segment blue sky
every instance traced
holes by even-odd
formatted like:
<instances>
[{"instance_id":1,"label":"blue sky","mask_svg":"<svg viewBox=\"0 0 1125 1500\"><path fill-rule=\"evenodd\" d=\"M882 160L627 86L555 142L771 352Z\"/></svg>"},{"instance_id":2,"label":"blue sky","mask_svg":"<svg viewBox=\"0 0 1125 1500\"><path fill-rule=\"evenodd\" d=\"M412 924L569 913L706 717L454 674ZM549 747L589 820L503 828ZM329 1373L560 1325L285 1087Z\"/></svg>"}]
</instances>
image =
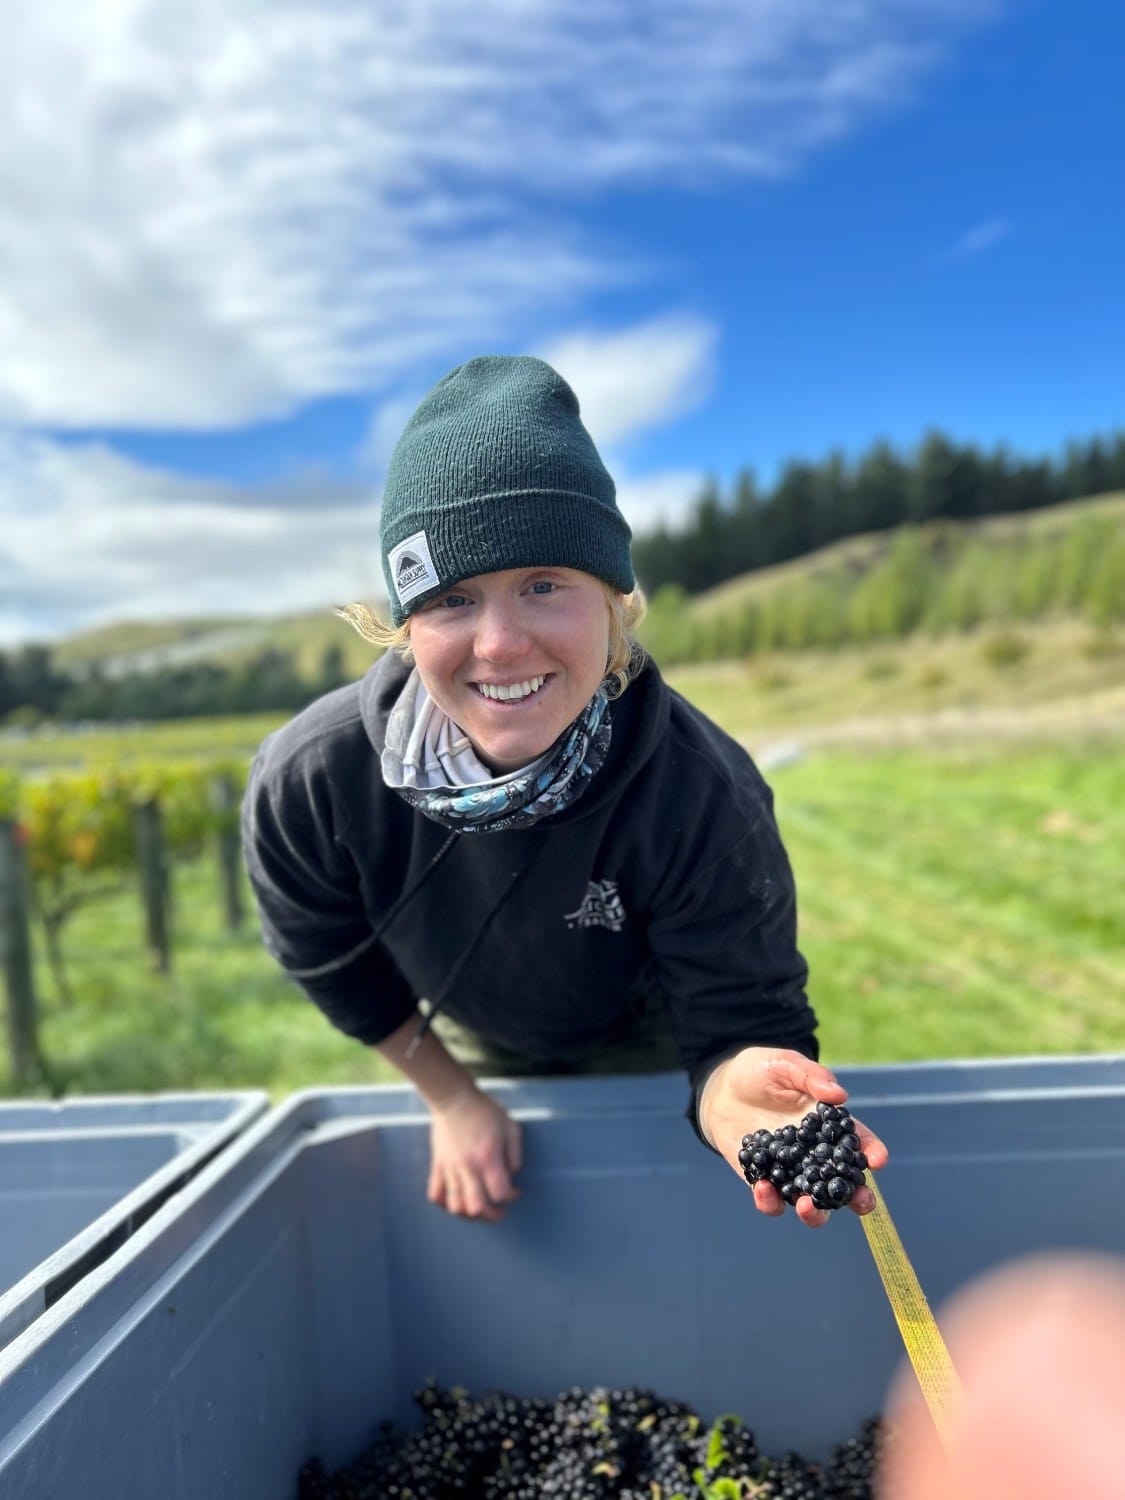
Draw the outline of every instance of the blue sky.
<instances>
[{"instance_id":1,"label":"blue sky","mask_svg":"<svg viewBox=\"0 0 1125 1500\"><path fill-rule=\"evenodd\" d=\"M881 435L908 449L928 428L1033 454L1124 425L1125 295L1122 289L1125 12L1099 0L1064 6L1020 0L653 0L592 6L576 0L429 0L59 0L47 18L22 20L0 64L0 411L0 646L116 619L307 610L378 594L377 509L381 476L396 433L431 382L465 357L492 350L541 353L571 379L636 531L684 515L705 473L725 480L747 465L768 485L786 457L860 452Z\"/></svg>"}]
</instances>

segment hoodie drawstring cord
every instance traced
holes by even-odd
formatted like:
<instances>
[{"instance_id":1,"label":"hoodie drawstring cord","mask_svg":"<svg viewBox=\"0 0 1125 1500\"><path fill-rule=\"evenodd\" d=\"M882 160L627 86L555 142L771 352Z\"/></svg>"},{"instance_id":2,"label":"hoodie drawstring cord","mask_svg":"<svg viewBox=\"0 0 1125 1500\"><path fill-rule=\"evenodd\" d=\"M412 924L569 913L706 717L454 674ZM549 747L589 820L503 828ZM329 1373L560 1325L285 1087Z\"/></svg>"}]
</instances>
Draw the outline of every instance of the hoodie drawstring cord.
<instances>
[{"instance_id":1,"label":"hoodie drawstring cord","mask_svg":"<svg viewBox=\"0 0 1125 1500\"><path fill-rule=\"evenodd\" d=\"M435 997L430 1000L428 1012L424 1014L420 1025L405 1051L404 1059L408 1061L413 1058L432 1022L466 963L509 898L517 883L527 872L542 847L543 840L538 840L523 861L513 872L503 890L486 914L475 935L465 947L444 979Z\"/></svg>"}]
</instances>

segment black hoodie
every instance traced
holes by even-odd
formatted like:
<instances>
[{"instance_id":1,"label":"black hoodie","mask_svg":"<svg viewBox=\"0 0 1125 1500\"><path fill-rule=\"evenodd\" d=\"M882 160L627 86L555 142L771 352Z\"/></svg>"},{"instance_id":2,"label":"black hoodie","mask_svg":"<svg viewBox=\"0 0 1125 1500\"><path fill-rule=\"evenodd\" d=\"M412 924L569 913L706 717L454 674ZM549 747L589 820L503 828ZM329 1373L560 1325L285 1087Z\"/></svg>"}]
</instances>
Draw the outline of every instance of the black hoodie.
<instances>
[{"instance_id":1,"label":"black hoodie","mask_svg":"<svg viewBox=\"0 0 1125 1500\"><path fill-rule=\"evenodd\" d=\"M808 970L797 948L793 875L773 817L771 793L745 750L667 685L651 662L611 707L612 737L606 760L578 801L524 829L456 834L421 814L383 782L379 763L388 717L409 669L387 652L361 680L319 699L264 742L254 762L243 808L243 841L267 949L339 1029L365 1043L376 1044L401 1025L423 996L482 1036L535 1061L574 1060L626 1035L639 1013L661 997L696 1096L712 1064L746 1044L790 1047L816 1058L815 1019L804 992Z\"/></svg>"}]
</instances>

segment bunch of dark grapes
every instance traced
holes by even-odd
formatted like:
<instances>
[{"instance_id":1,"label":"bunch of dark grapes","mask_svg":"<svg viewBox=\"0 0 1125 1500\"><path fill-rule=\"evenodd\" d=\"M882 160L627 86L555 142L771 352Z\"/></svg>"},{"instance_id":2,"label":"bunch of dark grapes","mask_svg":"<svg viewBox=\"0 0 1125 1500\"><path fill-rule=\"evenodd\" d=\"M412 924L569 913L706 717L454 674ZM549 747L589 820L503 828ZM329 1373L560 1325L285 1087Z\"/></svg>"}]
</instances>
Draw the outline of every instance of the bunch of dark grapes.
<instances>
[{"instance_id":1,"label":"bunch of dark grapes","mask_svg":"<svg viewBox=\"0 0 1125 1500\"><path fill-rule=\"evenodd\" d=\"M886 1429L880 1418L874 1417L865 1422L858 1435L850 1438L835 1448L826 1476L825 1491L826 1500L869 1500L872 1492L872 1477L877 1469L887 1437Z\"/></svg>"},{"instance_id":2,"label":"bunch of dark grapes","mask_svg":"<svg viewBox=\"0 0 1125 1500\"><path fill-rule=\"evenodd\" d=\"M808 1464L797 1453L787 1453L782 1457L768 1462L757 1493L761 1500L825 1500L826 1491L824 1487L822 1471L819 1466Z\"/></svg>"},{"instance_id":3,"label":"bunch of dark grapes","mask_svg":"<svg viewBox=\"0 0 1125 1500\"><path fill-rule=\"evenodd\" d=\"M692 1408L639 1388L571 1388L549 1402L493 1392L480 1395L428 1383L414 1394L424 1425L410 1431L383 1422L372 1445L342 1470L330 1475L315 1457L302 1467L298 1481L298 1500L672 1500L732 1480L763 1500L870 1500L878 1423L869 1422L857 1437L838 1447L829 1466L810 1465L794 1452L776 1460L760 1453L753 1432L736 1418L721 1417L710 1428Z\"/></svg>"},{"instance_id":4,"label":"bunch of dark grapes","mask_svg":"<svg viewBox=\"0 0 1125 1500\"><path fill-rule=\"evenodd\" d=\"M847 1108L820 1103L796 1125L787 1125L775 1132L759 1130L742 1138L739 1162L748 1183L773 1182L785 1203L794 1206L800 1197L808 1195L818 1209L833 1210L849 1204L857 1187L863 1184L867 1161Z\"/></svg>"}]
</instances>

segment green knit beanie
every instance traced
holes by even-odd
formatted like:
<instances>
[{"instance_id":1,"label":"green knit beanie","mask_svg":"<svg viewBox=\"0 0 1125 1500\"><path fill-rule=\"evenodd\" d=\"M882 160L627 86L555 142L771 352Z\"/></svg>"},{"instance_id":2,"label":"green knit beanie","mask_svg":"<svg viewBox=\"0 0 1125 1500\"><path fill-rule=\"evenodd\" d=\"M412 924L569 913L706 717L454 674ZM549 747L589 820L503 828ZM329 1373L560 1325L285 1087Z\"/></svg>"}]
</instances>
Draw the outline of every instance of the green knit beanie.
<instances>
[{"instance_id":1,"label":"green knit beanie","mask_svg":"<svg viewBox=\"0 0 1125 1500\"><path fill-rule=\"evenodd\" d=\"M454 369L433 387L409 420L392 455L382 503L380 530L382 560L393 622L398 625L428 599L467 577L506 569L556 566L585 571L626 594L634 588L629 528L616 504L615 486L581 420L577 398L565 380L545 362L529 356L488 356L477 357Z\"/></svg>"}]
</instances>

